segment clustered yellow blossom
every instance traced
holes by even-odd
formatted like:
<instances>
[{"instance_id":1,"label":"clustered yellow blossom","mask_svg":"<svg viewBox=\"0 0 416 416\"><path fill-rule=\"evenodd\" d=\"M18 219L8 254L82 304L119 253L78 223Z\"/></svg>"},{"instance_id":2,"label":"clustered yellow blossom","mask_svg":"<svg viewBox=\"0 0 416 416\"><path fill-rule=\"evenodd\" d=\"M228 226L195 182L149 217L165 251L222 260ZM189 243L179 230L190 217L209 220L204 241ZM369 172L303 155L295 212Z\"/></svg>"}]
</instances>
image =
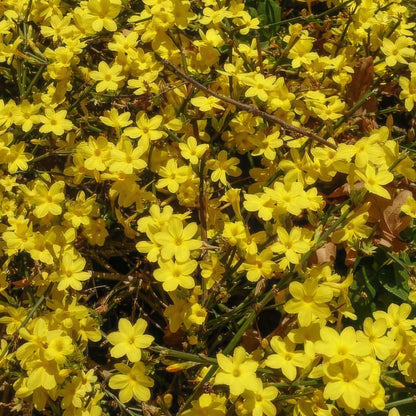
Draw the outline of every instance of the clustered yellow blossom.
<instances>
[{"instance_id":1,"label":"clustered yellow blossom","mask_svg":"<svg viewBox=\"0 0 416 416\"><path fill-rule=\"evenodd\" d=\"M297 2L240 0L3 0L0 9L0 351L1 407L6 413L73 416L147 415L218 416L307 416L362 415L377 412L399 416L401 405L414 404L411 387L416 383L416 289L414 245L416 206L413 113L416 101L415 7L406 0L301 0Z\"/></svg>"}]
</instances>

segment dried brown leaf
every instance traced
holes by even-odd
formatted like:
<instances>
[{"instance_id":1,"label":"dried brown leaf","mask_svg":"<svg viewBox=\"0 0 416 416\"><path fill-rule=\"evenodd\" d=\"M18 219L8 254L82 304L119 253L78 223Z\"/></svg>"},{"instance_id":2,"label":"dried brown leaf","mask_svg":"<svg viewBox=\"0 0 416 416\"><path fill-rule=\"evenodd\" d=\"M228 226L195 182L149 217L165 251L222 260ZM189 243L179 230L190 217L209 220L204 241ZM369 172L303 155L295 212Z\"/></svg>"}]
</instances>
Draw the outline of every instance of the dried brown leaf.
<instances>
[{"instance_id":1,"label":"dried brown leaf","mask_svg":"<svg viewBox=\"0 0 416 416\"><path fill-rule=\"evenodd\" d=\"M411 218L407 216L401 216L401 207L405 202L408 196L413 194L408 190L401 190L394 198L395 189L392 187L388 187L389 192L393 199L389 200L375 195L370 195L367 199L371 204L369 211L370 216L368 221L371 223L378 223L377 237L375 239L376 243L390 248L394 251L400 251L406 248L407 244L401 241L399 236L400 232L404 230L410 224Z\"/></svg>"},{"instance_id":2,"label":"dried brown leaf","mask_svg":"<svg viewBox=\"0 0 416 416\"><path fill-rule=\"evenodd\" d=\"M411 192L407 190L403 190L392 200L390 205L387 206L383 213L383 218L384 222L389 230L393 235L398 236L400 232L404 230L410 224L411 218L408 216L400 216L401 210L402 205L406 202L407 197L412 196Z\"/></svg>"},{"instance_id":3,"label":"dried brown leaf","mask_svg":"<svg viewBox=\"0 0 416 416\"><path fill-rule=\"evenodd\" d=\"M358 103L361 98L369 91L373 84L374 78L374 66L372 56L369 57L361 58L358 66L355 68L351 83L348 85L346 99L347 103L351 107ZM354 120L360 127L363 132L369 132L378 127L375 116L362 117ZM378 105L378 103L374 96L369 96L355 113L357 114L376 112Z\"/></svg>"},{"instance_id":4,"label":"dried brown leaf","mask_svg":"<svg viewBox=\"0 0 416 416\"><path fill-rule=\"evenodd\" d=\"M315 251L314 256L314 264L321 264L334 261L336 257L336 246L333 242L329 241Z\"/></svg>"},{"instance_id":5,"label":"dried brown leaf","mask_svg":"<svg viewBox=\"0 0 416 416\"><path fill-rule=\"evenodd\" d=\"M349 267L353 266L357 258L357 252L354 250L350 248L346 248L346 257L344 262L347 267Z\"/></svg>"},{"instance_id":6,"label":"dried brown leaf","mask_svg":"<svg viewBox=\"0 0 416 416\"><path fill-rule=\"evenodd\" d=\"M373 83L374 77L374 70L373 59L370 55L370 57L360 58L359 66L355 68L351 83L348 85L346 99L347 102L351 107L357 103L371 87Z\"/></svg>"}]
</instances>

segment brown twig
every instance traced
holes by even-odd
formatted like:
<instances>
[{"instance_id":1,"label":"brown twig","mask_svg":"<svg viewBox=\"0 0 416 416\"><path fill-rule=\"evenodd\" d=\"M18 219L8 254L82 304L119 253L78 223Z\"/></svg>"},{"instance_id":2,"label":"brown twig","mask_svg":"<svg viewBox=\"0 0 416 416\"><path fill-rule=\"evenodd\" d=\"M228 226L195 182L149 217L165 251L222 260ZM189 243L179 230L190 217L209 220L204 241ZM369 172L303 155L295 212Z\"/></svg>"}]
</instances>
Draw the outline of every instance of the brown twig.
<instances>
[{"instance_id":1,"label":"brown twig","mask_svg":"<svg viewBox=\"0 0 416 416\"><path fill-rule=\"evenodd\" d=\"M336 146L309 130L299 127L293 125L253 106L235 100L231 98L218 93L208 88L190 76L183 72L173 64L165 59L161 59L162 63L178 76L200 90L221 100L235 106L240 109L261 117L271 123L279 125L286 130L294 132L310 138L326 146L336 150Z\"/></svg>"},{"instance_id":2,"label":"brown twig","mask_svg":"<svg viewBox=\"0 0 416 416\"><path fill-rule=\"evenodd\" d=\"M262 73L264 72L264 68L262 55L262 51L261 47L260 38L258 30L256 30L255 33L256 43L257 47L257 51L259 64L260 72Z\"/></svg>"}]
</instances>

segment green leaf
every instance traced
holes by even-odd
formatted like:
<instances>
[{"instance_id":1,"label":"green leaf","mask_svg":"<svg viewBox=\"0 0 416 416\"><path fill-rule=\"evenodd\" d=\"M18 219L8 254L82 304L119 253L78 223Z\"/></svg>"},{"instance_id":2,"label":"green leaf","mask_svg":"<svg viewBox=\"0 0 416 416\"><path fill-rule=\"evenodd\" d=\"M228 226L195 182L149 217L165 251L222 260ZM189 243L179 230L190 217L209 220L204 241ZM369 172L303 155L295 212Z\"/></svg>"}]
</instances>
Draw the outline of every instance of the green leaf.
<instances>
[{"instance_id":1,"label":"green leaf","mask_svg":"<svg viewBox=\"0 0 416 416\"><path fill-rule=\"evenodd\" d=\"M389 267L390 268L384 268L379 271L377 275L379 275L380 283L385 290L391 294L392 294L404 301L406 301L408 297L408 291L402 286L403 282L398 282L394 266L393 268Z\"/></svg>"},{"instance_id":2,"label":"green leaf","mask_svg":"<svg viewBox=\"0 0 416 416\"><path fill-rule=\"evenodd\" d=\"M366 288L368 289L368 293L371 295L371 299L374 299L376 295L376 290L372 284L371 284L369 279L367 275L366 268L364 267L361 269L363 278L365 283Z\"/></svg>"},{"instance_id":3,"label":"green leaf","mask_svg":"<svg viewBox=\"0 0 416 416\"><path fill-rule=\"evenodd\" d=\"M265 6L267 19L269 24L279 23L281 20L281 9L279 5L273 0L266 0L265 2Z\"/></svg>"}]
</instances>

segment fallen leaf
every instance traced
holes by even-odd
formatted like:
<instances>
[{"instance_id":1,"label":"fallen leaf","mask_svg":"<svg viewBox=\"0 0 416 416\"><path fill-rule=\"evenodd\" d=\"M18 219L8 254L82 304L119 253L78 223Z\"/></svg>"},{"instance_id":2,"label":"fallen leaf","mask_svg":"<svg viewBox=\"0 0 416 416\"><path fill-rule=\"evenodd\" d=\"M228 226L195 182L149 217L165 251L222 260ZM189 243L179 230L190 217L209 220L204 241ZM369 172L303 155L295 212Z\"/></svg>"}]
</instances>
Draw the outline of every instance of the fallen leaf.
<instances>
[{"instance_id":1,"label":"fallen leaf","mask_svg":"<svg viewBox=\"0 0 416 416\"><path fill-rule=\"evenodd\" d=\"M313 260L312 260L314 264L321 264L334 261L336 257L336 246L333 242L329 241L328 241L321 247L316 250L313 256Z\"/></svg>"},{"instance_id":2,"label":"fallen leaf","mask_svg":"<svg viewBox=\"0 0 416 416\"><path fill-rule=\"evenodd\" d=\"M354 107L367 92L369 91L373 84L374 78L374 68L373 59L370 55L369 57L361 58L357 67L355 68L351 83L347 87L346 101L350 108ZM369 132L378 127L375 116L364 116L359 118L355 118L354 122L359 125L363 132ZM355 112L355 114L361 114L375 112L378 107L378 103L374 96L372 95L365 100L362 104Z\"/></svg>"},{"instance_id":3,"label":"fallen leaf","mask_svg":"<svg viewBox=\"0 0 416 416\"><path fill-rule=\"evenodd\" d=\"M249 328L244 333L241 340L241 345L247 350L245 351L251 352L258 348L261 343L261 336L259 332L259 331Z\"/></svg>"},{"instance_id":4,"label":"fallen leaf","mask_svg":"<svg viewBox=\"0 0 416 416\"><path fill-rule=\"evenodd\" d=\"M371 203L369 211L368 223L378 223L377 233L374 239L377 244L380 244L390 248L395 252L400 251L406 248L407 244L400 240L400 234L410 223L412 219L408 216L401 216L401 207L405 202L408 196L412 196L412 192L408 190L401 190L394 198L395 189L391 186L387 188L393 199L389 200L375 195L371 195L365 200Z\"/></svg>"},{"instance_id":5,"label":"fallen leaf","mask_svg":"<svg viewBox=\"0 0 416 416\"><path fill-rule=\"evenodd\" d=\"M397 236L402 231L410 224L411 220L410 216L400 216L401 211L401 207L405 204L406 200L409 196L413 196L411 192L407 190L403 190L392 200L391 204L387 206L383 213L383 219L386 225L391 233Z\"/></svg>"},{"instance_id":6,"label":"fallen leaf","mask_svg":"<svg viewBox=\"0 0 416 416\"><path fill-rule=\"evenodd\" d=\"M163 340L166 345L172 346L176 346L181 345L182 342L184 338L184 334L182 329L179 329L177 332L173 333L167 328L165 330L165 335L163 336Z\"/></svg>"},{"instance_id":7,"label":"fallen leaf","mask_svg":"<svg viewBox=\"0 0 416 416\"><path fill-rule=\"evenodd\" d=\"M389 134L391 134L392 128L394 124L394 120L392 115L390 114L389 114L386 120L386 124L385 122L386 128L387 126L389 130Z\"/></svg>"},{"instance_id":8,"label":"fallen leaf","mask_svg":"<svg viewBox=\"0 0 416 416\"><path fill-rule=\"evenodd\" d=\"M357 258L357 252L354 250L350 248L346 247L346 255L345 260L344 262L347 267L350 267L354 265Z\"/></svg>"},{"instance_id":9,"label":"fallen leaf","mask_svg":"<svg viewBox=\"0 0 416 416\"><path fill-rule=\"evenodd\" d=\"M359 61L359 66L355 68L351 83L348 85L347 89L346 100L350 107L354 106L365 94L371 87L373 83L374 79L374 70L373 59L370 55L369 57L361 58Z\"/></svg>"}]
</instances>

